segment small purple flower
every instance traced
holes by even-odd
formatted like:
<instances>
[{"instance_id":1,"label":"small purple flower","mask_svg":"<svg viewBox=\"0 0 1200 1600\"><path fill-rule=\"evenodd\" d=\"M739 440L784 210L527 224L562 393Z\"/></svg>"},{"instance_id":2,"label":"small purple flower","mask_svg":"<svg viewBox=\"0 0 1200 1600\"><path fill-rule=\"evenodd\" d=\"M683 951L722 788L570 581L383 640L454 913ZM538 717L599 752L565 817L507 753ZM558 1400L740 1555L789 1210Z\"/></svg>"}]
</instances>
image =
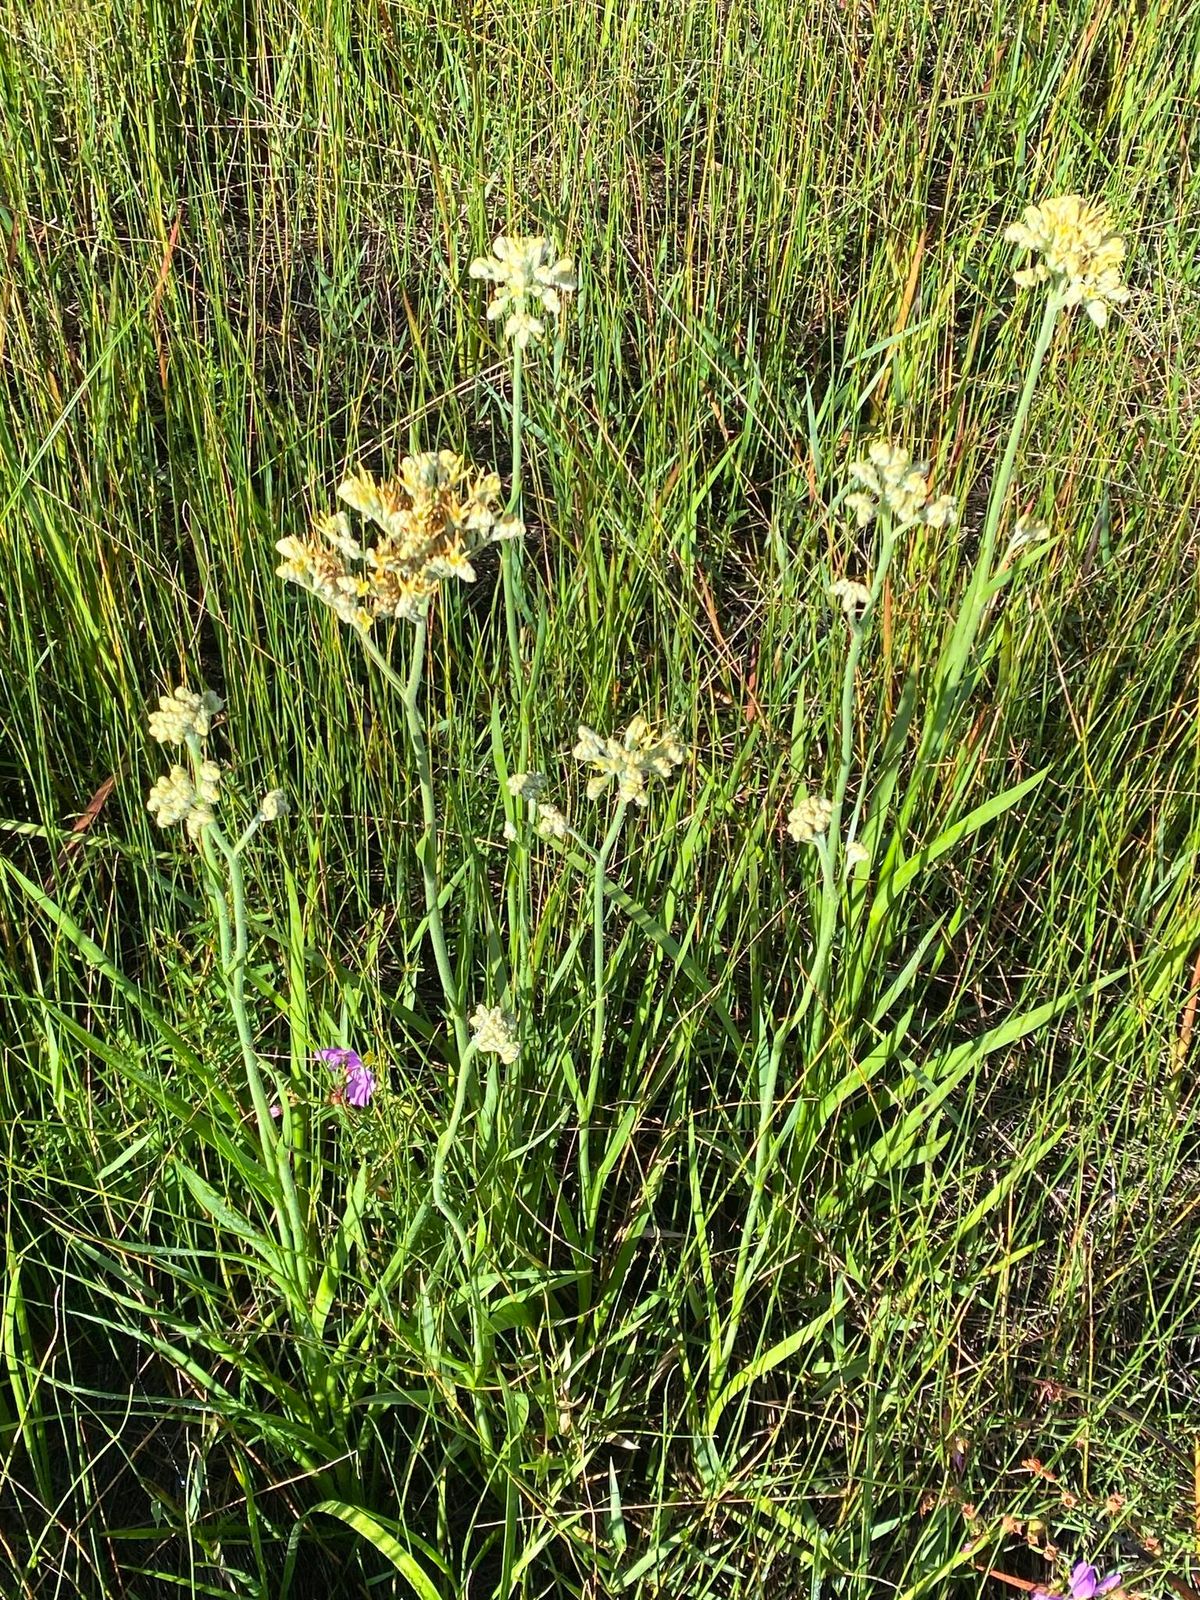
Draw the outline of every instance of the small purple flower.
<instances>
[{"instance_id":1,"label":"small purple flower","mask_svg":"<svg viewBox=\"0 0 1200 1600\"><path fill-rule=\"evenodd\" d=\"M342 1047L328 1047L315 1051L316 1058L324 1061L334 1072L340 1070L344 1073L345 1084L341 1094L346 1104L359 1109L368 1106L375 1088L375 1078L355 1050Z\"/></svg>"},{"instance_id":2,"label":"small purple flower","mask_svg":"<svg viewBox=\"0 0 1200 1600\"><path fill-rule=\"evenodd\" d=\"M1070 1576L1068 1594L1064 1596L1056 1592L1038 1588L1033 1591L1030 1600L1094 1600L1116 1588L1121 1583L1121 1572L1112 1572L1101 1581L1096 1566L1080 1560L1073 1568Z\"/></svg>"},{"instance_id":3,"label":"small purple flower","mask_svg":"<svg viewBox=\"0 0 1200 1600\"><path fill-rule=\"evenodd\" d=\"M1121 1580L1120 1572L1109 1573L1102 1581L1095 1566L1082 1561L1074 1566L1071 1574L1069 1592L1070 1600L1095 1600L1096 1597L1107 1593L1118 1586Z\"/></svg>"}]
</instances>

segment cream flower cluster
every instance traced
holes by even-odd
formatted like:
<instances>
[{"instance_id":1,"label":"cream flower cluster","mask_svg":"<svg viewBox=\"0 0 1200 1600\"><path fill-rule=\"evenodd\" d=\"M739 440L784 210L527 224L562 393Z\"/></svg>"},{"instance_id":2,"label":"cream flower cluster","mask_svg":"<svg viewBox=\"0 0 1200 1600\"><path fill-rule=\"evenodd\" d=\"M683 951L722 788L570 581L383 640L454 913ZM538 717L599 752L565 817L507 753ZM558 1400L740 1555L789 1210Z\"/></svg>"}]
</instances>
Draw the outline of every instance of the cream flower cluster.
<instances>
[{"instance_id":1,"label":"cream flower cluster","mask_svg":"<svg viewBox=\"0 0 1200 1600\"><path fill-rule=\"evenodd\" d=\"M258 814L261 820L268 823L280 820L290 812L290 805L286 793L281 789L272 789L265 794L260 802Z\"/></svg>"},{"instance_id":2,"label":"cream flower cluster","mask_svg":"<svg viewBox=\"0 0 1200 1600\"><path fill-rule=\"evenodd\" d=\"M521 536L521 521L499 512L500 479L495 473L473 474L461 457L447 450L403 458L398 478L380 482L364 471L351 476L339 487L340 498L381 530L373 545L354 538L345 512L319 519L308 538L287 537L276 543L283 560L276 574L307 590L331 608L341 620L366 632L376 618L421 619L443 579L453 577L472 582L476 576L472 558L489 542Z\"/></svg>"},{"instance_id":3,"label":"cream flower cluster","mask_svg":"<svg viewBox=\"0 0 1200 1600\"><path fill-rule=\"evenodd\" d=\"M1105 327L1110 306L1124 304L1130 296L1120 274L1126 250L1125 242L1114 230L1106 207L1073 194L1026 207L1021 221L1011 224L1005 231L1005 240L1042 256L1034 266L1015 271L1014 278L1019 287L1032 287L1049 280L1068 306L1081 304L1097 328Z\"/></svg>"},{"instance_id":4,"label":"cream flower cluster","mask_svg":"<svg viewBox=\"0 0 1200 1600\"><path fill-rule=\"evenodd\" d=\"M832 802L825 797L804 795L788 813L787 831L797 843L813 843L827 832L833 809Z\"/></svg>"},{"instance_id":5,"label":"cream flower cluster","mask_svg":"<svg viewBox=\"0 0 1200 1600\"><path fill-rule=\"evenodd\" d=\"M537 314L539 310L551 316L558 316L562 307L561 295L576 290L577 284L573 260L569 257L559 257L553 243L544 236L502 236L495 238L491 255L477 258L470 263L469 273L472 278L491 282L497 285L487 310L488 321L504 320L504 335L521 349L542 338L546 330L545 320Z\"/></svg>"},{"instance_id":6,"label":"cream flower cluster","mask_svg":"<svg viewBox=\"0 0 1200 1600\"><path fill-rule=\"evenodd\" d=\"M869 445L866 459L853 462L848 470L852 479L863 486L862 490L846 496L846 505L855 513L858 526L865 527L885 508L902 527L919 522L936 529L951 527L957 520L957 504L952 496L944 495L931 500L925 469L915 465L909 452L880 438Z\"/></svg>"},{"instance_id":7,"label":"cream flower cluster","mask_svg":"<svg viewBox=\"0 0 1200 1600\"><path fill-rule=\"evenodd\" d=\"M536 831L540 838L566 840L570 835L570 827L567 817L557 806L547 802L538 802L537 809Z\"/></svg>"},{"instance_id":8,"label":"cream flower cluster","mask_svg":"<svg viewBox=\"0 0 1200 1600\"><path fill-rule=\"evenodd\" d=\"M596 800L615 779L619 801L644 807L647 803L646 787L649 777L670 778L673 769L685 760L688 751L669 728L660 737L655 734L644 717L638 715L633 719L622 738L606 738L584 725L578 727L578 742L572 752L575 757L597 769L587 782L587 798Z\"/></svg>"},{"instance_id":9,"label":"cream flower cluster","mask_svg":"<svg viewBox=\"0 0 1200 1600\"><path fill-rule=\"evenodd\" d=\"M513 773L506 781L507 792L515 798L520 798L530 802L536 802L544 791L548 781L544 773L533 771Z\"/></svg>"},{"instance_id":10,"label":"cream flower cluster","mask_svg":"<svg viewBox=\"0 0 1200 1600\"><path fill-rule=\"evenodd\" d=\"M205 760L199 764L194 777L182 766L173 764L168 775L159 778L153 786L147 800L147 808L155 818L158 825L165 829L184 821L190 838L197 839L204 828L213 822L221 771L215 762Z\"/></svg>"},{"instance_id":11,"label":"cream flower cluster","mask_svg":"<svg viewBox=\"0 0 1200 1600\"><path fill-rule=\"evenodd\" d=\"M827 592L830 599L839 604L846 617L853 622L864 612L870 602L870 589L859 581L842 578L831 584Z\"/></svg>"},{"instance_id":12,"label":"cream flower cluster","mask_svg":"<svg viewBox=\"0 0 1200 1600\"><path fill-rule=\"evenodd\" d=\"M212 691L192 692L185 686L179 686L170 694L159 697L158 710L149 715L149 730L151 737L161 743L184 744L189 737L206 738L210 730L213 716L224 708L222 700Z\"/></svg>"},{"instance_id":13,"label":"cream flower cluster","mask_svg":"<svg viewBox=\"0 0 1200 1600\"><path fill-rule=\"evenodd\" d=\"M476 1049L483 1054L496 1054L504 1064L512 1064L519 1057L520 1047L516 1035L515 1019L499 1007L486 1007L480 1003L476 1008L469 1020Z\"/></svg>"}]
</instances>

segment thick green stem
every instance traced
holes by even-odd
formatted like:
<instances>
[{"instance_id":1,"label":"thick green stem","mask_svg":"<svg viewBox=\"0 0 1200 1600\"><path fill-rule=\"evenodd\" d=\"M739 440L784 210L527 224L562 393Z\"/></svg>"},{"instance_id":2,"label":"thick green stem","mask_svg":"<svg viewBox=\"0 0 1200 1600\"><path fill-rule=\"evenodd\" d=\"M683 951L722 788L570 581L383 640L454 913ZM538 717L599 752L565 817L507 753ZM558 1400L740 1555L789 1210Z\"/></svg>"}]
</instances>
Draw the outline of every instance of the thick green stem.
<instances>
[{"instance_id":1,"label":"thick green stem","mask_svg":"<svg viewBox=\"0 0 1200 1600\"><path fill-rule=\"evenodd\" d=\"M946 652L947 667L942 702L939 706L939 735L949 714L948 702L964 673L984 615L1001 520L1011 486L1018 452L1042 367L1051 346L1058 318L1064 306L1062 294L1052 291L1047 298L1036 343L1013 420L1004 456L993 482L976 564Z\"/></svg>"},{"instance_id":2,"label":"thick green stem","mask_svg":"<svg viewBox=\"0 0 1200 1600\"><path fill-rule=\"evenodd\" d=\"M605 896L605 879L608 863L621 831L627 809L626 801L619 801L610 826L595 860L593 875L593 991L591 1054L588 1082L582 1104L579 1108L579 1159L581 1183L586 1211L590 1219L594 1199L591 1195L590 1124L598 1098L603 1069L606 1015Z\"/></svg>"},{"instance_id":3,"label":"thick green stem","mask_svg":"<svg viewBox=\"0 0 1200 1600\"><path fill-rule=\"evenodd\" d=\"M526 611L521 569L522 552L520 540L509 540L503 544L501 560L507 635L515 690L520 694L523 680L520 626ZM512 451L509 513L521 516L523 496L522 471L523 397L523 352L519 345L513 345L512 410Z\"/></svg>"},{"instance_id":4,"label":"thick green stem","mask_svg":"<svg viewBox=\"0 0 1200 1600\"><path fill-rule=\"evenodd\" d=\"M204 828L201 837L211 896L217 915L225 985L240 1044L260 1142L267 1168L273 1171L279 1184L277 1211L281 1237L292 1263L296 1286L301 1296L308 1296L308 1262L305 1247L305 1232L287 1145L274 1125L245 1000L244 977L249 945L244 878L239 857L215 821ZM226 885L215 858L222 858L228 878L229 897L226 901ZM228 905L232 905L232 926Z\"/></svg>"},{"instance_id":5,"label":"thick green stem","mask_svg":"<svg viewBox=\"0 0 1200 1600\"><path fill-rule=\"evenodd\" d=\"M365 631L359 634L365 653L401 698L416 764L421 795L423 830L418 850L422 873L427 922L445 1004L452 1021L456 1044L455 1096L449 1119L436 1147L431 1186L433 1202L449 1227L461 1252L471 1306L472 1339L477 1375L481 1377L486 1363L486 1343L483 1331L483 1309L473 1269L473 1256L468 1233L445 1193L445 1165L459 1128L469 1086L473 1048L445 935L437 873L437 812L433 776L420 702L428 629L426 618L415 623L407 683L400 678ZM485 1440L491 1437L485 1407L480 1402L476 1416Z\"/></svg>"},{"instance_id":6,"label":"thick green stem","mask_svg":"<svg viewBox=\"0 0 1200 1600\"><path fill-rule=\"evenodd\" d=\"M871 587L869 599L861 617L850 620L851 638L843 673L840 703L840 759L831 802L832 808L826 835L816 840L822 868L822 896L816 950L797 1012L793 1015L792 1026L799 1025L815 998L824 996L826 975L841 904L840 862L844 857L842 819L854 762L855 748L857 672L868 627L881 597L893 557L897 532L888 513L882 512L880 520L881 539L879 556ZM824 1013L823 1009L815 1024L814 1042L818 1042Z\"/></svg>"},{"instance_id":7,"label":"thick green stem","mask_svg":"<svg viewBox=\"0 0 1200 1600\"><path fill-rule=\"evenodd\" d=\"M431 1191L435 1205L450 1227L458 1243L466 1267L470 1270L472 1257L469 1241L464 1226L445 1195L444 1180L446 1159L456 1137L465 1105L474 1046L470 1045L459 1061L455 1096L450 1117L437 1143L432 1170ZM482 1365L482 1348L477 1324L476 1329L476 1355Z\"/></svg>"},{"instance_id":8,"label":"thick green stem","mask_svg":"<svg viewBox=\"0 0 1200 1600\"><path fill-rule=\"evenodd\" d=\"M409 675L407 684L398 676L366 632L358 634L367 655L402 699L410 741L416 761L422 808L423 829L417 852L421 866L427 922L446 1008L451 1017L460 1063L468 1051L469 1035L445 935L437 873L437 811L431 764L420 703L428 623L423 618L414 625Z\"/></svg>"}]
</instances>

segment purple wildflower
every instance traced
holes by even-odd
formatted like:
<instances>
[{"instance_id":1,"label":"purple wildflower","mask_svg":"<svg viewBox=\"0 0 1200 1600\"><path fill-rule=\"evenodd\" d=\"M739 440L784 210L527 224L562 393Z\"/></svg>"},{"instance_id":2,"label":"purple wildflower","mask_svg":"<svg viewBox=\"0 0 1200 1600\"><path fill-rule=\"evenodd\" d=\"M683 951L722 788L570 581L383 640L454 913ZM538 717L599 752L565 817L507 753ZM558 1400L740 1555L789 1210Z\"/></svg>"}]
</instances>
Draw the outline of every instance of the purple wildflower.
<instances>
[{"instance_id":1,"label":"purple wildflower","mask_svg":"<svg viewBox=\"0 0 1200 1600\"><path fill-rule=\"evenodd\" d=\"M342 1097L348 1105L360 1109L368 1106L375 1088L375 1078L355 1050L342 1047L328 1047L315 1051L316 1058L322 1060L334 1071L342 1070L345 1081Z\"/></svg>"},{"instance_id":2,"label":"purple wildflower","mask_svg":"<svg viewBox=\"0 0 1200 1600\"><path fill-rule=\"evenodd\" d=\"M1120 1572L1109 1573L1102 1581L1095 1566L1081 1561L1074 1566L1071 1574L1069 1592L1070 1600L1092 1600L1096 1597L1107 1593L1118 1586L1121 1580Z\"/></svg>"},{"instance_id":3,"label":"purple wildflower","mask_svg":"<svg viewBox=\"0 0 1200 1600\"><path fill-rule=\"evenodd\" d=\"M1030 1600L1094 1600L1116 1588L1121 1583L1121 1572L1113 1572L1100 1580L1096 1566L1080 1560L1072 1569L1067 1595L1039 1588L1033 1591Z\"/></svg>"}]
</instances>

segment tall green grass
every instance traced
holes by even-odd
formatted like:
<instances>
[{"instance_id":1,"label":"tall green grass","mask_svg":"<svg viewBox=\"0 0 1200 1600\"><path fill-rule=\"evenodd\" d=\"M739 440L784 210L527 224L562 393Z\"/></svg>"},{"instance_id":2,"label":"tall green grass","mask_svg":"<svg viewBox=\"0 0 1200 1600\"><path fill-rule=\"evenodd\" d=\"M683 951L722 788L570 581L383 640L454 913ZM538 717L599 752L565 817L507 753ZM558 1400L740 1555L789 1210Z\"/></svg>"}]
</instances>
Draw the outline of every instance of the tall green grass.
<instances>
[{"instance_id":1,"label":"tall green grass","mask_svg":"<svg viewBox=\"0 0 1200 1600\"><path fill-rule=\"evenodd\" d=\"M1197 147L1200 23L1191 6L793 7L768 1L632 6L38 2L1 13L0 804L5 1245L0 1352L0 1588L14 1595L931 1595L978 1592L988 1567L1042 1582L1051 1572L1000 1519L1042 1517L1063 1549L1185 1584L1195 1513L1200 1163L1187 1007L1200 935L1196 883ZM498 563L435 612L425 702L443 809L439 856L453 956L474 1003L501 969L507 852L498 779L526 746L593 847L604 831L568 755L579 720L611 732L639 711L679 727L694 756L616 847L605 893L606 1028L595 1142L608 1159L588 1236L570 1074L589 1057L593 879L583 848L531 854L531 985L523 1049L444 1141L456 1089L422 902L417 777L399 704L332 622L274 579L274 541L329 505L343 470L444 443L506 470L509 378L467 263L507 228L552 230L580 261L580 292L525 383L526 582L544 631L538 690L514 716ZM862 575L869 547L835 508L848 462L877 431L904 440L965 503L962 529L914 532L900 547L855 691L856 771L913 707L896 766L906 859L1044 769L1044 778L914 875L811 1034L783 1039L765 1137L762 1070L809 967L820 862L783 831L795 790L836 774L846 629L822 596L830 575ZM237 1037L223 1007L217 929L189 851L152 827L143 799L160 766L144 710L178 680L219 689L228 712L214 739L247 820L266 787L285 787L295 811L248 856L256 1049L298 1092L308 1140L296 1163L316 1289L299 1316L271 1242L271 1187L254 1152ZM1130 245L1131 304L1105 337L1073 320L1053 344L1022 443L1013 506L1046 518L1055 536L999 596L951 743L934 763L913 761L944 638L971 579L989 490L1036 332L1036 308L1014 299L1003 227L1028 201L1073 189L1105 198ZM343 1040L374 1050L385 1089L367 1117L326 1106L312 1047ZM435 1161L470 1255L432 1199ZM86 830L67 830L113 779Z\"/></svg>"}]
</instances>

